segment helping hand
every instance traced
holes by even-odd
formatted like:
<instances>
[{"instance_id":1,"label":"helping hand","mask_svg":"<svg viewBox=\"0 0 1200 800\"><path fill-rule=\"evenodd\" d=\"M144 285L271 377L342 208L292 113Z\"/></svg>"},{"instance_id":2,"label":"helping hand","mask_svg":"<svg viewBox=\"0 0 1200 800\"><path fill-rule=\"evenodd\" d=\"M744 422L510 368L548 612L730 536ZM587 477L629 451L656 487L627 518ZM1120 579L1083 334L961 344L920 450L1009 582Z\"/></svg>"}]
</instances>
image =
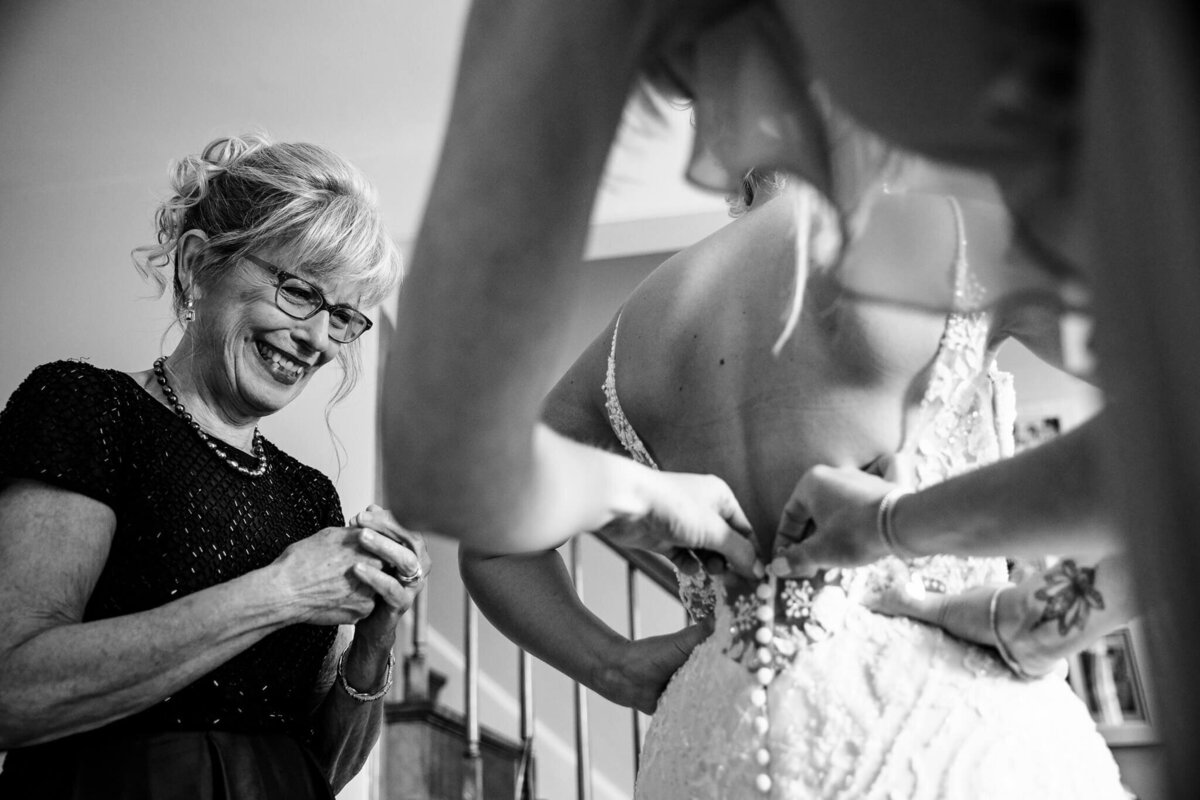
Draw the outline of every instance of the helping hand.
<instances>
[{"instance_id":1,"label":"helping hand","mask_svg":"<svg viewBox=\"0 0 1200 800\"><path fill-rule=\"evenodd\" d=\"M786 504L777 533L778 541L799 541L776 554L787 560L792 576L811 576L824 567L849 567L870 563L889 554L888 547L880 536L877 523L877 514L881 500L892 490L898 488L896 484L854 468L815 466L802 476Z\"/></svg>"},{"instance_id":2,"label":"helping hand","mask_svg":"<svg viewBox=\"0 0 1200 800\"><path fill-rule=\"evenodd\" d=\"M599 530L616 544L658 552L667 556L681 568L695 563L694 551L708 551L724 556L732 571L747 576L752 575L755 558L752 528L727 483L714 476L685 473L647 471L647 490L650 509L644 516L616 519Z\"/></svg>"}]
</instances>

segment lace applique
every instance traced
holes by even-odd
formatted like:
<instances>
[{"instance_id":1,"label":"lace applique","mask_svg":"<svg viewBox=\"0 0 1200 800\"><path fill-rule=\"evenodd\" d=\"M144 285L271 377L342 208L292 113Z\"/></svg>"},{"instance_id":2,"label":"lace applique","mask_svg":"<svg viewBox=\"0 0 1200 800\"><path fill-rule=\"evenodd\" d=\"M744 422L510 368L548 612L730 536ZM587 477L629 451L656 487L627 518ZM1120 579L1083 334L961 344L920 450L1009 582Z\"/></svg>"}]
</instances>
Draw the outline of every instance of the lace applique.
<instances>
[{"instance_id":1,"label":"lace applique","mask_svg":"<svg viewBox=\"0 0 1200 800\"><path fill-rule=\"evenodd\" d=\"M694 623L712 617L718 601L718 595L715 579L702 569L691 575L676 570L679 587L679 598L689 616Z\"/></svg>"}]
</instances>

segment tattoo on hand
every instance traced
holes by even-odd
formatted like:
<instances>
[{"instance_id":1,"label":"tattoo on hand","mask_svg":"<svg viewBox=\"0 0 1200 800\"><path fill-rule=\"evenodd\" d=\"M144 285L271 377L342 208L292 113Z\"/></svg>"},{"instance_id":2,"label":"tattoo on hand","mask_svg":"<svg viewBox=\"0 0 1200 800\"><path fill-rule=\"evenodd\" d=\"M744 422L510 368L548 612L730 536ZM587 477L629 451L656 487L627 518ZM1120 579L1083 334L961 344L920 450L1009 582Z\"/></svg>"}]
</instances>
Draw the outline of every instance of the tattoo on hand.
<instances>
[{"instance_id":1,"label":"tattoo on hand","mask_svg":"<svg viewBox=\"0 0 1200 800\"><path fill-rule=\"evenodd\" d=\"M1103 595L1094 588L1096 571L1095 567L1079 567L1072 559L1065 559L1045 573L1046 586L1035 593L1035 597L1046 602L1046 606L1041 616L1032 627L1036 628L1047 622L1057 621L1058 633L1063 636L1068 635L1073 628L1084 631L1091 609L1105 609Z\"/></svg>"}]
</instances>

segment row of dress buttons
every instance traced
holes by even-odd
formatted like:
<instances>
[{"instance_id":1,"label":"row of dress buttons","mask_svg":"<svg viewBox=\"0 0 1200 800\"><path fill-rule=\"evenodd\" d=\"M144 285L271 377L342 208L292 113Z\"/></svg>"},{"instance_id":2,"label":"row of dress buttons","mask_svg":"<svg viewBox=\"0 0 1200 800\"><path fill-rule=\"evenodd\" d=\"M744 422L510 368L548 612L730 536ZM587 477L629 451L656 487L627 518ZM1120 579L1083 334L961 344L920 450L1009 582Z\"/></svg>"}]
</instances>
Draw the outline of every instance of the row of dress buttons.
<instances>
[{"instance_id":1,"label":"row of dress buttons","mask_svg":"<svg viewBox=\"0 0 1200 800\"><path fill-rule=\"evenodd\" d=\"M760 739L755 755L756 763L761 769L755 780L756 788L763 794L769 793L772 787L772 779L768 771L771 761L771 754L766 742L770 727L767 692L776 675L774 664L775 659L774 644L775 600L779 574L786 574L787 563L763 566L758 562L755 569L761 580L755 591L758 604L755 610L755 615L758 625L755 631L756 655L757 666L754 672L756 685L751 691L751 702L756 710L753 726Z\"/></svg>"}]
</instances>

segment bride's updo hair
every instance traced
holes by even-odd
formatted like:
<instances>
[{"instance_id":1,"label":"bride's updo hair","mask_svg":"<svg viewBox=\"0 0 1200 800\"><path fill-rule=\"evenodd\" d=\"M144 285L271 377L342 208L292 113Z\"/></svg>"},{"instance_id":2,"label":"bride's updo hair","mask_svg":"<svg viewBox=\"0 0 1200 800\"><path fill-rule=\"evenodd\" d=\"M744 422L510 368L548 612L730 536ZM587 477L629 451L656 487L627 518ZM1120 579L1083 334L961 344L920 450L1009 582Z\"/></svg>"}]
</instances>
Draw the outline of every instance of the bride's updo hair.
<instances>
[{"instance_id":1,"label":"bride's updo hair","mask_svg":"<svg viewBox=\"0 0 1200 800\"><path fill-rule=\"evenodd\" d=\"M176 317L181 318L188 298L174 266L181 237L191 231L202 231L208 239L191 262L193 279L202 285L219 279L247 253L274 248L286 248L291 258L286 268L314 277L353 283L365 308L377 305L395 288L400 276L400 256L384 225L373 187L353 165L323 147L304 143L274 143L262 133L215 139L198 153L173 162L170 168L170 194L159 206L155 215L156 243L136 248L131 255L139 271L157 285L160 296L168 284L168 268ZM358 349L354 343L340 347L338 358L347 374L337 397L349 392L358 373Z\"/></svg>"}]
</instances>

